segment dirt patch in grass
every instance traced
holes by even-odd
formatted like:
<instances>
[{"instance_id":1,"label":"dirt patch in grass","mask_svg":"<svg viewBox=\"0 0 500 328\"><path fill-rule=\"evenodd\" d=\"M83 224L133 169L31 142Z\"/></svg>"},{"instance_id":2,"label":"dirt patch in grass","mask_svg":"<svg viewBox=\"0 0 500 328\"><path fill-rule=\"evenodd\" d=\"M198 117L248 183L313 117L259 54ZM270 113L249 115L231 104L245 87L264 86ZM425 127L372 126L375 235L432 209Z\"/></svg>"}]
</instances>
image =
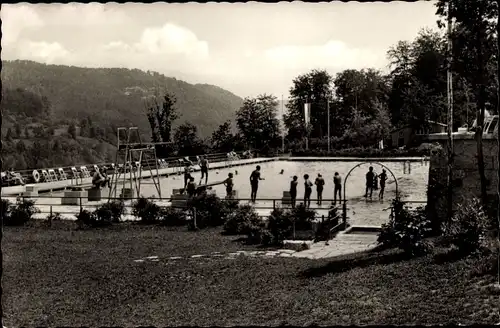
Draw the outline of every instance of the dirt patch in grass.
<instances>
[{"instance_id":1,"label":"dirt patch in grass","mask_svg":"<svg viewBox=\"0 0 500 328\"><path fill-rule=\"evenodd\" d=\"M4 258L3 288L4 326L127 326L148 325L161 326L184 325L302 325L385 324L496 323L500 321L498 296L488 292L486 286L494 280L493 276L470 277L471 259L437 263L433 255L410 260L394 250L345 256L326 260L313 260L289 258L253 258L241 256L233 260L211 257L171 260L167 257L258 249L232 241L238 237L221 235L219 229L189 232L182 228L147 227L130 224L121 224L112 228L77 231L67 223L57 223L51 227L4 228L3 254ZM158 262L133 262L148 256L159 256Z\"/></svg>"}]
</instances>

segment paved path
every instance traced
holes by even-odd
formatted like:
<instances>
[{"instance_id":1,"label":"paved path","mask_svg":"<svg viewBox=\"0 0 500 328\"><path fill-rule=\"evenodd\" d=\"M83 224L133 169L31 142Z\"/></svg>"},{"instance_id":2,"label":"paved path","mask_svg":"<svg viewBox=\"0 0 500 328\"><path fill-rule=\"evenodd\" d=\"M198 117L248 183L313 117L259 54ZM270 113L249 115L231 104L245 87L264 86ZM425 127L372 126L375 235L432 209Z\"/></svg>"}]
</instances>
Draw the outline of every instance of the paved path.
<instances>
[{"instance_id":1,"label":"paved path","mask_svg":"<svg viewBox=\"0 0 500 328\"><path fill-rule=\"evenodd\" d=\"M198 254L182 257L174 256L163 258L161 260L172 261L195 259L222 258L230 260L236 259L238 256L261 257L265 257L269 258L276 257L287 257L311 259L317 259L328 258L365 251L372 249L376 246L377 234L351 234L339 233L334 239L329 241L328 245L324 242L314 243L310 249L302 251L297 251L285 249L262 251L240 251L229 253L214 252L209 254ZM160 258L156 255L133 260L138 263L145 262L159 262Z\"/></svg>"}]
</instances>

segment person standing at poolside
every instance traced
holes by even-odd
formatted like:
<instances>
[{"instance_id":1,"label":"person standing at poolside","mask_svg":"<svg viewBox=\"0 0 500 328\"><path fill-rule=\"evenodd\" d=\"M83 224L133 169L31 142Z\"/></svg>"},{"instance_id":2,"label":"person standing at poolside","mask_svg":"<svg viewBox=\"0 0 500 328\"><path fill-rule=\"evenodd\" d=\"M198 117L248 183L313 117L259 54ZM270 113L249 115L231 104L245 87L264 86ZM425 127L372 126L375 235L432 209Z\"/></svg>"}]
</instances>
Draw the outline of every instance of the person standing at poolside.
<instances>
[{"instance_id":1,"label":"person standing at poolside","mask_svg":"<svg viewBox=\"0 0 500 328\"><path fill-rule=\"evenodd\" d=\"M293 176L293 178L291 182L290 183L290 190L291 204L292 208L295 208L296 202L297 192L298 178L297 176Z\"/></svg>"},{"instance_id":2,"label":"person standing at poolside","mask_svg":"<svg viewBox=\"0 0 500 328\"><path fill-rule=\"evenodd\" d=\"M194 177L190 177L186 188L187 194L190 198L194 197L196 193L196 186Z\"/></svg>"},{"instance_id":3,"label":"person standing at poolside","mask_svg":"<svg viewBox=\"0 0 500 328\"><path fill-rule=\"evenodd\" d=\"M304 204L306 208L310 208L312 189L313 183L309 180L309 176L310 175L306 174L304 176L305 195L304 193Z\"/></svg>"},{"instance_id":4,"label":"person standing at poolside","mask_svg":"<svg viewBox=\"0 0 500 328\"><path fill-rule=\"evenodd\" d=\"M317 204L320 205L322 204L322 193L324 188L325 182L321 174L318 174L318 176L315 181L315 183L317 190Z\"/></svg>"},{"instance_id":5,"label":"person standing at poolside","mask_svg":"<svg viewBox=\"0 0 500 328\"><path fill-rule=\"evenodd\" d=\"M381 199L383 199L384 195L385 187L385 185L387 178L386 170L384 168L379 176L380 181L379 184L380 188L379 197Z\"/></svg>"},{"instance_id":6,"label":"person standing at poolside","mask_svg":"<svg viewBox=\"0 0 500 328\"><path fill-rule=\"evenodd\" d=\"M368 191L370 191L370 198L372 198L374 182L374 176L373 167L371 166L370 165L369 170L366 174L366 185L365 198L368 197Z\"/></svg>"},{"instance_id":7,"label":"person standing at poolside","mask_svg":"<svg viewBox=\"0 0 500 328\"><path fill-rule=\"evenodd\" d=\"M258 165L257 165L255 170L251 173L250 177L251 191L251 202L254 203L255 203L257 195L259 180L263 180L265 179L261 177L260 169L262 168Z\"/></svg>"},{"instance_id":8,"label":"person standing at poolside","mask_svg":"<svg viewBox=\"0 0 500 328\"><path fill-rule=\"evenodd\" d=\"M201 174L200 183L200 185L202 181L205 176L205 184L207 184L208 180L208 173L209 165L208 161L205 156L201 156L200 160L198 164L199 164L201 170Z\"/></svg>"},{"instance_id":9,"label":"person standing at poolside","mask_svg":"<svg viewBox=\"0 0 500 328\"><path fill-rule=\"evenodd\" d=\"M338 172L335 172L333 180L334 182L334 206L336 203L337 199L337 195L338 193L339 202L343 201L342 200L341 195L342 183L342 179Z\"/></svg>"},{"instance_id":10,"label":"person standing at poolside","mask_svg":"<svg viewBox=\"0 0 500 328\"><path fill-rule=\"evenodd\" d=\"M229 173L228 176L228 177L224 182L225 187L226 185L226 191L227 197L232 197L233 185L234 185L233 180L233 173Z\"/></svg>"},{"instance_id":11,"label":"person standing at poolside","mask_svg":"<svg viewBox=\"0 0 500 328\"><path fill-rule=\"evenodd\" d=\"M188 183L191 177L190 171L191 171L189 162L188 164L187 162L184 169L184 190L185 192Z\"/></svg>"}]
</instances>

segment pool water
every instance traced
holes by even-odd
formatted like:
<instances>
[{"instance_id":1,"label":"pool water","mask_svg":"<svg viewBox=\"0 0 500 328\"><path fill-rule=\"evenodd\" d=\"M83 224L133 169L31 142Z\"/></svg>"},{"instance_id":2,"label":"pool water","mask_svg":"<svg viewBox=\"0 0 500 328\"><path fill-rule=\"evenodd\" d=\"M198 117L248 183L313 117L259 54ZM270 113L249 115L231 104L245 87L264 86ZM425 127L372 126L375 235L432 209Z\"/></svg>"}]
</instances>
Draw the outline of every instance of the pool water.
<instances>
[{"instance_id":1,"label":"pool water","mask_svg":"<svg viewBox=\"0 0 500 328\"><path fill-rule=\"evenodd\" d=\"M356 165L361 163L351 162L310 162L276 161L261 164L261 177L265 179L259 183L258 198L270 199L282 197L283 191L288 191L291 179L294 175L298 175L298 197L300 198L304 191L304 174L309 174L310 179L313 183L319 172L326 181L323 193L323 199L333 199L333 177L335 172L339 172L344 184L346 174ZM393 172L398 181L398 189L400 194L411 200L425 200L428 175L428 166L418 162L411 163L411 174L404 174L404 162L385 162L384 164ZM256 165L250 165L209 171L208 182L222 181L227 178L229 172L233 173L234 188L238 193L238 198L250 198L250 189L249 178ZM352 171L347 181L346 194L348 199L362 199L365 192L365 175L371 163L366 163ZM182 174L161 179L162 198L170 198L173 189L182 188L184 183ZM387 199L393 198L396 190L396 184L391 174L387 172L388 176L385 193ZM142 194L147 197L154 195L158 197L154 185L148 184L141 187ZM222 184L212 187L220 197L225 195L225 188ZM198 184L202 176L200 172L191 173ZM372 163L374 170L377 174L382 173L382 167ZM315 188L313 188L313 199L316 194ZM282 169L284 173L280 174Z\"/></svg>"},{"instance_id":2,"label":"pool water","mask_svg":"<svg viewBox=\"0 0 500 328\"><path fill-rule=\"evenodd\" d=\"M304 174L308 174L313 183L319 172L325 180L323 195L324 200L333 199L333 177L335 172L339 172L344 184L346 175L352 168L361 162L333 162L274 161L260 164L261 168L261 177L265 179L260 181L257 197L256 207L267 207L273 205L271 201L264 199L281 199L284 191L288 191L291 179L294 175L298 175L298 204L304 193ZM383 210L390 206L390 201L396 196L396 185L395 180L387 169L388 179L386 184L384 201L378 200L378 190L374 190L372 199L365 199L365 175L370 165L374 167L374 171L378 174L382 172L382 167L375 163L365 163L353 170L348 178L346 186L346 193L349 211L348 215L353 224L372 225L379 225L387 221L389 212ZM411 173L405 172L405 162L383 162L383 164L392 171L397 180L399 194L404 199L414 201L426 201L426 193L429 167L427 162L411 162ZM222 181L227 178L229 172L233 173L234 188L237 192L240 199L249 199L251 192L249 178L256 165L249 165L213 170L209 171L209 182ZM172 190L182 188L184 183L182 174L161 179L162 198L170 198ZM319 213L327 213L330 201L324 201L321 207L316 204L316 191L313 187L311 207L317 208ZM158 197L154 185L148 184L141 187L142 195L148 197L153 196ZM217 185L212 188L218 196L224 197L226 193L224 185ZM197 184L200 180L201 172L192 173ZM281 170L285 171L280 174Z\"/></svg>"}]
</instances>

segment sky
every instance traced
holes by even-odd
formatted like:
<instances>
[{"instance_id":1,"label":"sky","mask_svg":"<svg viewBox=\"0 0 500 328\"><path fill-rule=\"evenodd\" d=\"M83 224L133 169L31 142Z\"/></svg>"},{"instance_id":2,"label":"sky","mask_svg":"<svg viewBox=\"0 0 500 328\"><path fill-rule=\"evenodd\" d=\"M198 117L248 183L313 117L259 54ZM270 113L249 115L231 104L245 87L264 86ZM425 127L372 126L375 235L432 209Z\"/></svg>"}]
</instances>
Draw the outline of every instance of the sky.
<instances>
[{"instance_id":1,"label":"sky","mask_svg":"<svg viewBox=\"0 0 500 328\"><path fill-rule=\"evenodd\" d=\"M437 29L434 2L419 1L414 3L400 2L378 3L341 2L323 3L303 3L299 2L270 4L253 2L237 4L221 3L200 4L196 3L169 4L165 3L142 4L138 3L40 4L25 3L1 5L2 31L2 57L7 60L26 59L45 63L89 67L122 67L156 71L192 83L205 83L217 85L243 97L253 97L264 93L287 97L294 78L313 69L324 69L333 75L345 69L377 68L384 71L388 69L387 49L401 40L412 41L423 27Z\"/></svg>"}]
</instances>

